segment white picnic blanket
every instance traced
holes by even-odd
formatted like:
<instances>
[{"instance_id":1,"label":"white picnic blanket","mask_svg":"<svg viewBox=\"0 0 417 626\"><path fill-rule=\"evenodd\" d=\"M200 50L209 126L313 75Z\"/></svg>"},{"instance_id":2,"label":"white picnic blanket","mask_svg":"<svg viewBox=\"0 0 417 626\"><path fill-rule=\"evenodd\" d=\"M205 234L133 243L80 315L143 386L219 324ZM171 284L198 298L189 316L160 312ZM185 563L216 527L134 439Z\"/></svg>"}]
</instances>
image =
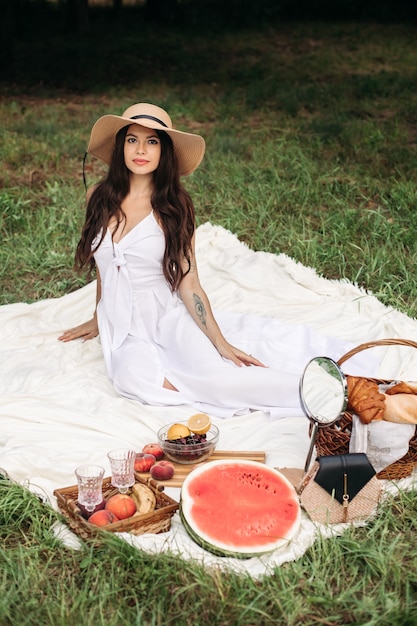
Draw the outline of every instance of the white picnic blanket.
<instances>
[{"instance_id":1,"label":"white picnic blanket","mask_svg":"<svg viewBox=\"0 0 417 626\"><path fill-rule=\"evenodd\" d=\"M186 406L167 408L145 406L117 395L107 377L98 338L87 342L78 341L62 344L56 337L65 329L88 319L94 309L95 283L77 291L59 298L40 301L32 304L20 303L0 307L0 466L15 480L34 490L44 492L55 507L54 489L74 485L74 468L87 462L104 465L108 476L107 451L120 446L132 446L139 451L145 443L153 441L160 425L189 417L194 411ZM388 337L417 339L417 322L398 311L386 307L370 294L345 280L333 281L322 278L312 269L297 263L284 254L275 255L251 250L226 229L206 223L197 229L197 253L201 281L215 308L277 317L289 323L306 323L326 334L356 344ZM309 444L307 419L304 415L272 421L267 414L258 412L225 420L213 419L220 429L219 450L265 450L267 464L275 467L303 468ZM176 513L169 533L135 536L123 534L127 541L149 552L169 551L207 564L248 573L255 577L271 572L274 567L300 557L314 541L318 532L329 534L341 532L340 528L327 529L314 526L304 514L300 532L288 547L259 558L243 560L216 557L201 549L189 538ZM371 375L417 381L417 350L398 346L372 349L381 365ZM75 536L60 528L62 538L76 546ZM412 477L399 482L406 488L414 482ZM168 489L167 493L179 500L179 490Z\"/></svg>"}]
</instances>

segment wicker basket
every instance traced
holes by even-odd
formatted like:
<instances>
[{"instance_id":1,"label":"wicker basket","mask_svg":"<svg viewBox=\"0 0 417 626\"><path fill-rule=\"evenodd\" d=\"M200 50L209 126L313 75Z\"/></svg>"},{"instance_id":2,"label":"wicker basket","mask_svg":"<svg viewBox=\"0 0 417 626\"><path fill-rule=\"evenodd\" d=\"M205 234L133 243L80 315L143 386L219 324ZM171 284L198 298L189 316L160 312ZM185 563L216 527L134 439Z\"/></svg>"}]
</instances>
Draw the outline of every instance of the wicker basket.
<instances>
[{"instance_id":1,"label":"wicker basket","mask_svg":"<svg viewBox=\"0 0 417 626\"><path fill-rule=\"evenodd\" d=\"M316 450L318 456L345 454L349 452L349 445L352 427L352 414L346 411L340 420L328 427L318 429L316 440ZM400 459L380 471L376 476L380 479L388 479L392 480L404 478L410 475L417 463L417 426L415 432L410 440L408 452ZM400 345L417 348L417 343L413 341L404 339L383 339L362 344L348 352L338 360L339 367L350 358L360 352L369 348L380 346ZM373 379L379 384L392 382L391 380Z\"/></svg>"},{"instance_id":2,"label":"wicker basket","mask_svg":"<svg viewBox=\"0 0 417 626\"><path fill-rule=\"evenodd\" d=\"M101 527L89 523L82 515L77 503L78 491L77 485L55 490L54 492L60 510L72 530L83 539L91 539L104 530L112 532L128 532L135 535L140 535L146 533L158 533L165 532L170 529L172 517L179 507L177 502L162 492L164 488L151 479L145 480L135 473L136 482L146 484L152 489L156 498L156 507L153 512L142 515L135 515L129 518ZM103 479L103 498L106 500L119 491L111 486L111 477Z\"/></svg>"}]
</instances>

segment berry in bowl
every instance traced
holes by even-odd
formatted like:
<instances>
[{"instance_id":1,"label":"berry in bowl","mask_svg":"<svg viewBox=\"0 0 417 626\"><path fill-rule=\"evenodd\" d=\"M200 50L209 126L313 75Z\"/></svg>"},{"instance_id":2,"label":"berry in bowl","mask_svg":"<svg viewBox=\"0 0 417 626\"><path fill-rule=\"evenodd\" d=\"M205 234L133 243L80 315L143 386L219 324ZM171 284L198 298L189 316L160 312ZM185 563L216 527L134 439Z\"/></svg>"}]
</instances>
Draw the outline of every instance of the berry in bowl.
<instances>
[{"instance_id":1,"label":"berry in bowl","mask_svg":"<svg viewBox=\"0 0 417 626\"><path fill-rule=\"evenodd\" d=\"M202 414L197 414L190 417L187 422L178 422L166 425L157 432L158 441L163 450L166 457L175 462L183 464L194 464L205 460L210 457L216 447L219 437L219 429L211 423L209 416Z\"/></svg>"}]
</instances>

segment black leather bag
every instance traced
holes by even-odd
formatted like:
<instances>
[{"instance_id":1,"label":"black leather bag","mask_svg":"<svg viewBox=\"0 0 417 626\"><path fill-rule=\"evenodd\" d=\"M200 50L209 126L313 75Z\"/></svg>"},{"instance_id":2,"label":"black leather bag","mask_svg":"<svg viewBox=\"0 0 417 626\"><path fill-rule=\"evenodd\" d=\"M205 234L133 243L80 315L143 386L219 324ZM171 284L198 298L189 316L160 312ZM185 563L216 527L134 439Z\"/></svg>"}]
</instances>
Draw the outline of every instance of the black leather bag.
<instances>
[{"instance_id":1,"label":"black leather bag","mask_svg":"<svg viewBox=\"0 0 417 626\"><path fill-rule=\"evenodd\" d=\"M300 502L312 520L324 523L335 523L348 522L368 517L375 509L379 500L381 488L374 469L364 453L353 453L341 455L318 457L304 479L300 491Z\"/></svg>"}]
</instances>

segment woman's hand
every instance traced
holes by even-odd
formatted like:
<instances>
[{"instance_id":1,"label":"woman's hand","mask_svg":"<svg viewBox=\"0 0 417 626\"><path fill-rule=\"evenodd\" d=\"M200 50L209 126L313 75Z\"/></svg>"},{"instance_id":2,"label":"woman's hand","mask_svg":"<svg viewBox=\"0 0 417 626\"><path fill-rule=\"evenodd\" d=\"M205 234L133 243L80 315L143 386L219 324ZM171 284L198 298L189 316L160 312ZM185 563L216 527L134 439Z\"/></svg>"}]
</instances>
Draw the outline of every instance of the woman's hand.
<instances>
[{"instance_id":1,"label":"woman's hand","mask_svg":"<svg viewBox=\"0 0 417 626\"><path fill-rule=\"evenodd\" d=\"M251 355L248 354L226 342L217 348L222 357L232 361L234 363L239 366L248 366L252 365L262 367L266 367L263 363Z\"/></svg>"},{"instance_id":2,"label":"woman's hand","mask_svg":"<svg viewBox=\"0 0 417 626\"><path fill-rule=\"evenodd\" d=\"M95 337L99 334L97 320L95 315L91 320L73 328L67 330L60 336L57 338L61 341L66 342L76 339L81 338L85 341L91 339Z\"/></svg>"}]
</instances>

